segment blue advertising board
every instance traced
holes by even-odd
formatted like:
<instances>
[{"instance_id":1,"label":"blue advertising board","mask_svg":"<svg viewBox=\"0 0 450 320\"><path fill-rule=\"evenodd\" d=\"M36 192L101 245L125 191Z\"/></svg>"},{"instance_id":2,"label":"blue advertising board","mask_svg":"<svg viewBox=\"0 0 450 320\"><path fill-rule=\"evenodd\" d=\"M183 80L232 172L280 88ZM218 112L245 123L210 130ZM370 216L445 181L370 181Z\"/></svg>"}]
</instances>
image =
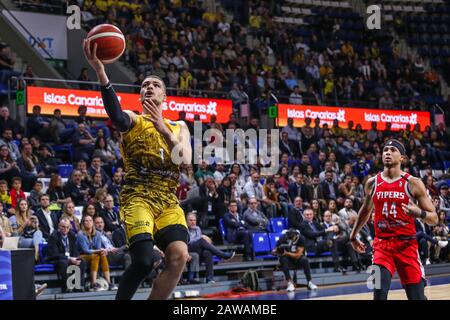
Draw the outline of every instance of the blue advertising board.
<instances>
[{"instance_id":1,"label":"blue advertising board","mask_svg":"<svg viewBox=\"0 0 450 320\"><path fill-rule=\"evenodd\" d=\"M13 300L12 274L11 251L7 250L0 250L0 300Z\"/></svg>"}]
</instances>

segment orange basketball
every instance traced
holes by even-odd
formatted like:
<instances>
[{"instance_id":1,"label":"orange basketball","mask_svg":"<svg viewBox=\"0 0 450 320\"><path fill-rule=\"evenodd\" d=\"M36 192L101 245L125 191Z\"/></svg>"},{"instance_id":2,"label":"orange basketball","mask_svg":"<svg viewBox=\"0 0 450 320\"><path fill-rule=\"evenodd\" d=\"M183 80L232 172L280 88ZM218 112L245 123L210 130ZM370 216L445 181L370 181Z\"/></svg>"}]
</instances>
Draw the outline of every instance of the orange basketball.
<instances>
[{"instance_id":1,"label":"orange basketball","mask_svg":"<svg viewBox=\"0 0 450 320\"><path fill-rule=\"evenodd\" d=\"M87 36L87 39L91 39L91 43L90 45L92 50L95 43L97 43L97 56L104 64L108 64L112 63L118 59L123 53L125 49L125 38L120 29L113 25L109 24L101 24L91 29Z\"/></svg>"}]
</instances>

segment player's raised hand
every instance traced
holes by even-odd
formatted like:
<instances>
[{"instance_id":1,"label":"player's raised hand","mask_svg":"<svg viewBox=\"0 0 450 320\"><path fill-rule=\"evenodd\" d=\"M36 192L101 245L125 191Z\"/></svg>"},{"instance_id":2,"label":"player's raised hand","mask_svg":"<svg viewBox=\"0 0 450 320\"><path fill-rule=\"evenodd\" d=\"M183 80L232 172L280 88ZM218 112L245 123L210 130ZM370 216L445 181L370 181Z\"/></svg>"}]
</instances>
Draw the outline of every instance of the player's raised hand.
<instances>
[{"instance_id":1,"label":"player's raised hand","mask_svg":"<svg viewBox=\"0 0 450 320\"><path fill-rule=\"evenodd\" d=\"M417 205L410 201L408 204L402 204L402 208L404 212L415 217L419 217L421 213L421 210Z\"/></svg>"},{"instance_id":2,"label":"player's raised hand","mask_svg":"<svg viewBox=\"0 0 450 320\"><path fill-rule=\"evenodd\" d=\"M83 42L83 50L86 58L88 62L94 70L98 73L103 70L104 70L104 66L102 62L98 59L97 54L97 43L93 43L95 44L91 50L90 41L92 40L86 39Z\"/></svg>"},{"instance_id":3,"label":"player's raised hand","mask_svg":"<svg viewBox=\"0 0 450 320\"><path fill-rule=\"evenodd\" d=\"M150 116L150 121L154 124L156 131L157 129L160 133L161 132L166 129L167 129L163 120L162 114L162 110L157 106L155 102L154 103L151 99L147 99L143 101L143 105L147 112Z\"/></svg>"},{"instance_id":4,"label":"player's raised hand","mask_svg":"<svg viewBox=\"0 0 450 320\"><path fill-rule=\"evenodd\" d=\"M359 239L353 239L355 240L351 241L351 244L354 250L360 254L362 254L366 252L366 248L365 244L358 240Z\"/></svg>"}]
</instances>

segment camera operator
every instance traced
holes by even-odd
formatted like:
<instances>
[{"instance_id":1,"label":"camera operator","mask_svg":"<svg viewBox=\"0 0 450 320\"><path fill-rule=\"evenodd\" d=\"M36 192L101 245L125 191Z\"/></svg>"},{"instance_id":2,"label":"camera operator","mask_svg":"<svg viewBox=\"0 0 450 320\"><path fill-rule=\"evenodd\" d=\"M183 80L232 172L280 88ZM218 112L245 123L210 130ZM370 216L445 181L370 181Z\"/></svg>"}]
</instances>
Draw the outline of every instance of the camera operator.
<instances>
[{"instance_id":1,"label":"camera operator","mask_svg":"<svg viewBox=\"0 0 450 320\"><path fill-rule=\"evenodd\" d=\"M298 230L290 228L278 241L276 247L272 252L272 254L278 256L281 270L282 270L288 283L287 287L287 291L295 291L295 286L291 278L289 270L292 269L303 268L307 281L307 286L309 290L317 290L317 286L312 281L309 262L305 255L305 240Z\"/></svg>"}]
</instances>

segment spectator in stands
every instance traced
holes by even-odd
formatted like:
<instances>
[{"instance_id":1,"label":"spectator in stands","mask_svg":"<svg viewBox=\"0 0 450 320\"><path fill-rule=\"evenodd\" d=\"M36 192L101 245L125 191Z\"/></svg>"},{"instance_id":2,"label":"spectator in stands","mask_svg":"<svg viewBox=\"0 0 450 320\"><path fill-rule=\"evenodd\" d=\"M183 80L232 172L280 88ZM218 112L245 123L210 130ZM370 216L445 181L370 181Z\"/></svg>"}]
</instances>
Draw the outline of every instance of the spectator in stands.
<instances>
[{"instance_id":1,"label":"spectator in stands","mask_svg":"<svg viewBox=\"0 0 450 320\"><path fill-rule=\"evenodd\" d=\"M78 248L76 234L71 229L71 225L69 220L62 218L59 222L58 229L53 232L48 239L48 245L46 249L47 250L46 261L54 265L57 274L60 281L63 293L73 291L67 288L67 269L70 265L74 265L80 267L81 283L81 288L76 290L84 291L85 283L85 274L87 266L86 262L82 260Z\"/></svg>"},{"instance_id":2,"label":"spectator in stands","mask_svg":"<svg viewBox=\"0 0 450 320\"><path fill-rule=\"evenodd\" d=\"M36 180L36 182L34 184L33 188L30 193L30 194L27 198L29 206L33 211L36 211L40 204L40 197L43 193L42 191L43 185L41 181L40 180Z\"/></svg>"},{"instance_id":3,"label":"spectator in stands","mask_svg":"<svg viewBox=\"0 0 450 320\"><path fill-rule=\"evenodd\" d=\"M291 104L298 105L302 105L303 103L303 98L300 92L299 86L297 84L294 88L293 92L290 94L289 99L289 103Z\"/></svg>"},{"instance_id":4,"label":"spectator in stands","mask_svg":"<svg viewBox=\"0 0 450 320\"><path fill-rule=\"evenodd\" d=\"M55 109L53 114L53 118L50 124L50 128L52 133L52 140L53 138L55 144L59 144L69 142L71 137L72 137L76 130L74 127L68 127L68 125L64 119L62 117L61 110L59 109Z\"/></svg>"},{"instance_id":5,"label":"spectator in stands","mask_svg":"<svg viewBox=\"0 0 450 320\"><path fill-rule=\"evenodd\" d=\"M119 172L115 172L111 181L108 185L107 188L107 192L113 197L114 201L114 206L119 206L119 197L121 189L122 183L122 176Z\"/></svg>"},{"instance_id":6,"label":"spectator in stands","mask_svg":"<svg viewBox=\"0 0 450 320\"><path fill-rule=\"evenodd\" d=\"M337 183L333 181L333 172L330 168L325 174L325 179L321 184L323 190L324 198L324 199L329 200L331 199L336 200L338 197L338 187Z\"/></svg>"},{"instance_id":7,"label":"spectator in stands","mask_svg":"<svg viewBox=\"0 0 450 320\"><path fill-rule=\"evenodd\" d=\"M50 201L51 203L55 203L59 205L64 205L67 201L71 200L66 197L63 187L62 181L62 177L57 174L52 174L50 178L49 187L48 185L47 193L50 197Z\"/></svg>"},{"instance_id":8,"label":"spectator in stands","mask_svg":"<svg viewBox=\"0 0 450 320\"><path fill-rule=\"evenodd\" d=\"M64 206L63 213L60 218L60 220L64 218L68 220L69 221L71 225L71 229L74 233L78 233L80 230L80 222L78 218L75 214L75 206L73 202L71 201L67 201Z\"/></svg>"},{"instance_id":9,"label":"spectator in stands","mask_svg":"<svg viewBox=\"0 0 450 320\"><path fill-rule=\"evenodd\" d=\"M449 254L448 243L449 227L447 226L446 215L444 211L439 211L439 221L437 225L433 227L433 234L436 240L438 240L438 245L434 245L434 253L433 262L441 262L441 253L444 258L443 261L449 260L450 256Z\"/></svg>"},{"instance_id":10,"label":"spectator in stands","mask_svg":"<svg viewBox=\"0 0 450 320\"><path fill-rule=\"evenodd\" d=\"M6 237L11 237L13 232L12 227L11 229L10 221L3 210L4 210L3 205L4 204L0 203L0 228L1 232L0 237L0 241L4 239Z\"/></svg>"},{"instance_id":11,"label":"spectator in stands","mask_svg":"<svg viewBox=\"0 0 450 320\"><path fill-rule=\"evenodd\" d=\"M13 120L10 116L10 112L7 106L2 106L0 109L0 133L3 137L3 132L7 129L11 129L13 133L13 138L16 139L21 139L23 134L24 134L24 130L22 126L15 120Z\"/></svg>"},{"instance_id":12,"label":"spectator in stands","mask_svg":"<svg viewBox=\"0 0 450 320\"><path fill-rule=\"evenodd\" d=\"M89 185L92 183L92 179L89 173L88 172L87 164L85 160L79 160L76 165L76 170L78 170L80 171L82 175L82 179L81 180L85 185Z\"/></svg>"},{"instance_id":13,"label":"spectator in stands","mask_svg":"<svg viewBox=\"0 0 450 320\"><path fill-rule=\"evenodd\" d=\"M206 176L213 176L213 172L209 170L208 165L208 163L204 160L202 160L198 167L198 169L195 174L195 179L196 179L198 184L200 185L203 184L204 181Z\"/></svg>"},{"instance_id":14,"label":"spectator in stands","mask_svg":"<svg viewBox=\"0 0 450 320\"><path fill-rule=\"evenodd\" d=\"M26 144L22 146L22 150L21 157L17 161L20 170L23 183L23 189L28 192L32 187L37 179L45 177L45 173L42 170L37 156L33 154L31 144Z\"/></svg>"},{"instance_id":15,"label":"spectator in stands","mask_svg":"<svg viewBox=\"0 0 450 320\"><path fill-rule=\"evenodd\" d=\"M294 200L294 206L289 208L288 220L288 224L290 228L294 228L295 229L300 230L301 223L302 223L304 219L303 214L304 209L303 206L303 201L301 197L297 196Z\"/></svg>"},{"instance_id":16,"label":"spectator in stands","mask_svg":"<svg viewBox=\"0 0 450 320\"><path fill-rule=\"evenodd\" d=\"M94 219L95 217L99 215L99 214L96 209L96 208L93 204L89 204L83 207L82 216L88 215L92 217Z\"/></svg>"},{"instance_id":17,"label":"spectator in stands","mask_svg":"<svg viewBox=\"0 0 450 320\"><path fill-rule=\"evenodd\" d=\"M9 155L12 160L15 161L20 157L20 151L18 146L13 140L13 133L12 129L6 128L5 128L2 134L2 138L0 141L0 146L1 146L5 145L9 151Z\"/></svg>"},{"instance_id":18,"label":"spectator in stands","mask_svg":"<svg viewBox=\"0 0 450 320\"><path fill-rule=\"evenodd\" d=\"M340 210L339 210L338 214L341 219L347 223L348 223L349 217L353 215L357 215L357 213L354 209L353 211L353 203L352 199L348 198L346 198L344 203L344 207Z\"/></svg>"},{"instance_id":19,"label":"spectator in stands","mask_svg":"<svg viewBox=\"0 0 450 320\"><path fill-rule=\"evenodd\" d=\"M92 136L85 124L83 123L79 123L78 127L75 133L72 138L72 145L74 149L75 159L77 160L81 160L89 161L94 150L94 144L95 140Z\"/></svg>"},{"instance_id":20,"label":"spectator in stands","mask_svg":"<svg viewBox=\"0 0 450 320\"><path fill-rule=\"evenodd\" d=\"M105 279L109 285L109 290L117 290L117 287L111 283L109 265L107 258L107 250L102 248L102 239L100 234L95 229L93 219L88 214L82 218L81 225L81 230L77 235L77 245L81 254L81 258L90 265L90 282L91 284L90 291L101 291L100 285L96 282L97 280L98 268L101 267Z\"/></svg>"},{"instance_id":21,"label":"spectator in stands","mask_svg":"<svg viewBox=\"0 0 450 320\"><path fill-rule=\"evenodd\" d=\"M105 225L105 231L108 232L112 232L116 229L120 227L120 222L119 213L115 210L113 197L111 195L107 195L104 201L104 207L102 211L100 211L99 216L103 218Z\"/></svg>"},{"instance_id":22,"label":"spectator in stands","mask_svg":"<svg viewBox=\"0 0 450 320\"><path fill-rule=\"evenodd\" d=\"M30 216L27 223L25 225L21 234L20 235L18 247L21 248L35 248L35 261L39 261L39 245L44 242L43 235L39 228L39 222L37 216Z\"/></svg>"},{"instance_id":23,"label":"spectator in stands","mask_svg":"<svg viewBox=\"0 0 450 320\"><path fill-rule=\"evenodd\" d=\"M90 166L87 171L93 180L96 173L100 173L101 174L102 182L105 184L109 184L111 180L111 179L106 172L102 167L102 161L100 157L95 155L92 159L91 166Z\"/></svg>"},{"instance_id":24,"label":"spectator in stands","mask_svg":"<svg viewBox=\"0 0 450 320\"><path fill-rule=\"evenodd\" d=\"M14 54L12 53L9 45L2 43L0 45L0 83L6 83L7 80L11 77L17 77L22 76L20 72L14 70L14 66L16 62L16 58Z\"/></svg>"},{"instance_id":25,"label":"spectator in stands","mask_svg":"<svg viewBox=\"0 0 450 320\"><path fill-rule=\"evenodd\" d=\"M22 179L19 177L16 177L12 178L12 187L10 191L11 203L12 207L15 209L20 199L21 200L22 199L26 200L26 196L22 189Z\"/></svg>"},{"instance_id":26,"label":"spectator in stands","mask_svg":"<svg viewBox=\"0 0 450 320\"><path fill-rule=\"evenodd\" d=\"M244 186L243 188L243 192L245 192L248 198L254 198L256 199L258 203L258 207L263 209L263 211L265 207L268 203L267 198L264 193L263 187L260 181L260 177L258 172L254 172L249 180Z\"/></svg>"},{"instance_id":27,"label":"spectator in stands","mask_svg":"<svg viewBox=\"0 0 450 320\"><path fill-rule=\"evenodd\" d=\"M290 275L290 270L294 269L296 273L298 268L303 268L306 277L308 290L317 290L317 286L310 280L312 280L309 262L305 253L305 239L297 229L290 228L277 242L275 248L272 252L273 255L277 255L279 259L280 268L283 272L288 285L287 286L287 291L295 291L295 285Z\"/></svg>"},{"instance_id":28,"label":"spectator in stands","mask_svg":"<svg viewBox=\"0 0 450 320\"><path fill-rule=\"evenodd\" d=\"M33 214L38 217L40 229L43 233L43 237L47 240L50 235L54 231L58 224L59 218L59 214L55 211L51 211L49 207L50 205L50 199L48 194L42 194L39 199L40 203L40 208Z\"/></svg>"},{"instance_id":29,"label":"spectator in stands","mask_svg":"<svg viewBox=\"0 0 450 320\"><path fill-rule=\"evenodd\" d=\"M327 228L325 228L317 222L313 220L313 213L312 209L307 208L304 212L304 220L302 224L300 229L301 233L305 238L305 247L308 252L315 252L316 255L319 255L323 252L336 250L336 246L333 246L333 241L329 239L326 239L326 232L339 232L339 227L334 225ZM335 258L337 257L337 253L333 253L334 272L341 272L342 270L339 265L339 260Z\"/></svg>"},{"instance_id":30,"label":"spectator in stands","mask_svg":"<svg viewBox=\"0 0 450 320\"><path fill-rule=\"evenodd\" d=\"M9 216L15 213L15 209L12 205L11 197L8 190L8 186L7 181L3 180L0 180L0 202L2 205L2 211L8 215Z\"/></svg>"},{"instance_id":31,"label":"spectator in stands","mask_svg":"<svg viewBox=\"0 0 450 320\"><path fill-rule=\"evenodd\" d=\"M440 199L439 206L439 210L442 211L444 211L449 217L450 211L450 199L449 186L446 184L448 183L444 183L439 187L440 192L439 201Z\"/></svg>"},{"instance_id":32,"label":"spectator in stands","mask_svg":"<svg viewBox=\"0 0 450 320\"><path fill-rule=\"evenodd\" d=\"M102 162L110 166L111 168L116 162L116 157L114 152L109 147L105 138L103 137L98 137L95 143L95 149L92 157L95 158L100 157L101 161Z\"/></svg>"},{"instance_id":33,"label":"spectator in stands","mask_svg":"<svg viewBox=\"0 0 450 320\"><path fill-rule=\"evenodd\" d=\"M13 236L20 236L23 232L24 228L28 225L29 219L31 215L27 202L25 199L21 199L16 207L14 215L12 215L9 219L10 225L12 229L12 232Z\"/></svg>"},{"instance_id":34,"label":"spectator in stands","mask_svg":"<svg viewBox=\"0 0 450 320\"><path fill-rule=\"evenodd\" d=\"M241 217L237 210L238 208L236 201L230 201L228 212L224 216L223 220L226 231L226 238L228 242L236 244L244 244L244 261L249 261L254 259L252 251L252 233L247 227L245 220Z\"/></svg>"},{"instance_id":35,"label":"spectator in stands","mask_svg":"<svg viewBox=\"0 0 450 320\"><path fill-rule=\"evenodd\" d=\"M96 173L94 174L92 183L89 186L89 197L94 197L96 193L96 191L100 189L105 189L106 191L106 184L103 182L101 174L102 173Z\"/></svg>"},{"instance_id":36,"label":"spectator in stands","mask_svg":"<svg viewBox=\"0 0 450 320\"><path fill-rule=\"evenodd\" d=\"M244 221L245 221L248 228L249 229L253 231L258 232L266 230L269 224L269 220L267 218L262 212L258 210L258 202L256 198L254 197L250 197L249 200L249 208L244 212L243 217Z\"/></svg>"},{"instance_id":37,"label":"spectator in stands","mask_svg":"<svg viewBox=\"0 0 450 320\"><path fill-rule=\"evenodd\" d=\"M423 265L427 265L431 264L430 258L430 246L440 246L442 249L448 245L448 241L439 240L434 236L430 226L422 221L421 219L417 218L415 220L417 241L419 245L420 258Z\"/></svg>"},{"instance_id":38,"label":"spectator in stands","mask_svg":"<svg viewBox=\"0 0 450 320\"><path fill-rule=\"evenodd\" d=\"M295 198L300 197L303 199L307 199L305 201L309 203L309 199L308 189L306 185L304 183L303 175L299 172L295 178L295 183L293 183L289 184L289 188L288 190L289 196L292 202L294 202Z\"/></svg>"},{"instance_id":39,"label":"spectator in stands","mask_svg":"<svg viewBox=\"0 0 450 320\"><path fill-rule=\"evenodd\" d=\"M100 215L94 218L94 222L96 231L100 234L102 242L102 248L107 249L107 255L108 261L110 265L121 265L126 269L131 263L131 257L128 251L126 244L124 244L120 247L116 247L113 242L112 234L105 231L105 224L103 219Z\"/></svg>"},{"instance_id":40,"label":"spectator in stands","mask_svg":"<svg viewBox=\"0 0 450 320\"><path fill-rule=\"evenodd\" d=\"M79 124L84 124L84 127L83 132L85 128L86 129L89 131L94 124L94 122L91 117L87 116L87 107L84 105L80 105L78 108L77 113L78 111L78 116L75 120L76 124L77 122L79 127L81 125Z\"/></svg>"},{"instance_id":41,"label":"spectator in stands","mask_svg":"<svg viewBox=\"0 0 450 320\"><path fill-rule=\"evenodd\" d=\"M186 219L190 236L188 246L188 251L197 253L206 266L206 281L209 283L215 283L214 279L213 260L214 255L222 259L226 260L230 259L234 256L234 252L228 253L222 251L217 248L212 244L212 240L207 236L202 234L201 228L197 226L197 218L195 214L191 212L186 215Z\"/></svg>"},{"instance_id":42,"label":"spectator in stands","mask_svg":"<svg viewBox=\"0 0 450 320\"><path fill-rule=\"evenodd\" d=\"M88 82L92 80L89 79L88 71L88 68L84 67L83 67L77 80L80 81L84 81ZM91 84L87 83L80 83L79 85L79 89L84 90L92 90L93 88L93 86Z\"/></svg>"},{"instance_id":43,"label":"spectator in stands","mask_svg":"<svg viewBox=\"0 0 450 320\"><path fill-rule=\"evenodd\" d=\"M46 178L52 177L51 176L51 175L59 172L58 169L58 165L62 164L60 159L56 158L55 157L51 152L49 146L45 145L41 145L39 148L38 160L42 171L44 172Z\"/></svg>"},{"instance_id":44,"label":"spectator in stands","mask_svg":"<svg viewBox=\"0 0 450 320\"><path fill-rule=\"evenodd\" d=\"M16 162L10 157L10 153L7 146L6 145L2 145L1 147L0 145L0 177L2 180L6 180L8 182L12 182L13 177L17 177L21 175L20 174L19 168Z\"/></svg>"},{"instance_id":45,"label":"spectator in stands","mask_svg":"<svg viewBox=\"0 0 450 320\"><path fill-rule=\"evenodd\" d=\"M87 197L89 193L89 187L81 181L82 175L79 170L73 170L72 174L70 179L64 187L64 193L66 197L70 197L73 202L74 200L75 206L85 206L87 202Z\"/></svg>"},{"instance_id":46,"label":"spectator in stands","mask_svg":"<svg viewBox=\"0 0 450 320\"><path fill-rule=\"evenodd\" d=\"M34 105L32 111L33 109L33 115L27 119L27 131L29 136L35 135L39 137L44 141L51 141L52 135L50 128L50 120L45 117L41 116L41 107L38 105Z\"/></svg>"}]
</instances>

